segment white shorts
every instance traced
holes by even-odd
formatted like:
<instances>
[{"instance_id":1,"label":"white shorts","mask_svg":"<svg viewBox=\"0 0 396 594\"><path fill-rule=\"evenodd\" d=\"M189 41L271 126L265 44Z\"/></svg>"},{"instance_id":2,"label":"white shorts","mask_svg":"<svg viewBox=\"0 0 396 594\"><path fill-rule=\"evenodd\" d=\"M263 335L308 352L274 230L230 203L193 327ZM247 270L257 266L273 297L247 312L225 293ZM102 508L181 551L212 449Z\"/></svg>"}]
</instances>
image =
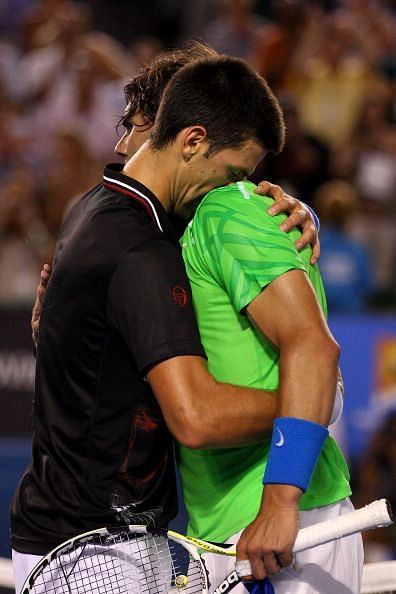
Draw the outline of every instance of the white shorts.
<instances>
[{"instance_id":1,"label":"white shorts","mask_svg":"<svg viewBox=\"0 0 396 594\"><path fill-rule=\"evenodd\" d=\"M364 556L361 534L358 533L296 554L294 565L284 569L278 574L270 578L275 594L360 594ZM352 504L348 498L338 503L307 511L300 512L300 524L301 528L348 513L354 509ZM232 558L204 553L204 557L212 587L211 592L220 584L224 577L235 569L235 562ZM239 584L232 590L233 594L246 594L247 590L243 584ZM239 533L230 538L227 542L237 543L240 534Z\"/></svg>"},{"instance_id":2,"label":"white shorts","mask_svg":"<svg viewBox=\"0 0 396 594\"><path fill-rule=\"evenodd\" d=\"M21 553L14 550L12 550L12 559L14 579L15 589L16 594L20 594L23 585L26 579L30 573L36 565L42 558L42 556Z\"/></svg>"}]
</instances>

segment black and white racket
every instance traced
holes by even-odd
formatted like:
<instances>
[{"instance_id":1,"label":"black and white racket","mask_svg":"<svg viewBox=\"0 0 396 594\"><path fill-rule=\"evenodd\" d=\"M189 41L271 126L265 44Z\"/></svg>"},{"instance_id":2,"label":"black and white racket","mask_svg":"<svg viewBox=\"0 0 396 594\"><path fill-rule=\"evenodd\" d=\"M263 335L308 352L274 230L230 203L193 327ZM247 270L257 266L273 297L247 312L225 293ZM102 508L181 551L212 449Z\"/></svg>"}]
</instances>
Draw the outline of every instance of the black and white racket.
<instances>
[{"instance_id":1,"label":"black and white racket","mask_svg":"<svg viewBox=\"0 0 396 594\"><path fill-rule=\"evenodd\" d=\"M249 562L242 562L241 568L225 576L221 583L210 585L208 573L201 555L205 552L223 555L235 556L235 547L213 543L185 536L170 530L153 530L141 525L131 525L126 527L104 528L85 533L68 540L54 549L40 561L30 574L22 588L22 594L91 594L207 594L211 592L228 593L240 580L242 575L251 574ZM382 499L342 516L300 530L293 551L298 552L353 533L376 527L390 525L393 521L391 509L386 500Z\"/></svg>"}]
</instances>

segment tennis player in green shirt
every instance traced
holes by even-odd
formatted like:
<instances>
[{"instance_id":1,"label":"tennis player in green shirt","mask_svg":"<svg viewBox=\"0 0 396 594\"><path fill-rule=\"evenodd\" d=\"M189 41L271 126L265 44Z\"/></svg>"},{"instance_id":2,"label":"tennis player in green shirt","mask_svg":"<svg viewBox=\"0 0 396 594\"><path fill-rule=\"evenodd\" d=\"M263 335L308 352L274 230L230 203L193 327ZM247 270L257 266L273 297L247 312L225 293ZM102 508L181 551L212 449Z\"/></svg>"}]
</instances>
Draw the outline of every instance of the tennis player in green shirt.
<instances>
[{"instance_id":1,"label":"tennis player in green shirt","mask_svg":"<svg viewBox=\"0 0 396 594\"><path fill-rule=\"evenodd\" d=\"M242 534L237 549L242 558L255 556L253 567L256 577L270 576L276 594L350 594L359 592L363 559L361 535L356 535L297 554L294 565L284 568L290 561L287 543L294 542L295 535L289 526L306 526L351 511L348 467L340 449L327 430L330 419L332 398L336 385L337 370L336 357L329 356L326 300L318 267L310 263L311 251L308 247L299 254L294 246L300 232L296 229L289 234L281 233L279 226L284 216L271 217L266 213L271 199L256 196L254 184L242 180L210 192L200 204L182 239L183 255L191 286L202 341L208 357L209 370L218 380L239 385L278 391L277 417L272 435L263 443L236 448L209 450L195 450L179 447L179 464L185 501L189 517L189 533L209 540L236 542L242 529L249 526ZM211 577L218 571L219 579L227 573L217 560L212 567L210 555L208 561ZM244 176L235 171L235 178Z\"/></svg>"}]
</instances>

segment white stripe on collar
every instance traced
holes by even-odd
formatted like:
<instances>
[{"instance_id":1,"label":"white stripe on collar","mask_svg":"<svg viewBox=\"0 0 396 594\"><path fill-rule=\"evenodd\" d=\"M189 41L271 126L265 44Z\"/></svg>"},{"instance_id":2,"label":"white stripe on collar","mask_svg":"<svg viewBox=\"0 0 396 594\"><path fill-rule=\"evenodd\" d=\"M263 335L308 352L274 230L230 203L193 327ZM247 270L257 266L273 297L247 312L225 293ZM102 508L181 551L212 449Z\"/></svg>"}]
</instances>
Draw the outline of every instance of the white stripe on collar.
<instances>
[{"instance_id":1,"label":"white stripe on collar","mask_svg":"<svg viewBox=\"0 0 396 594\"><path fill-rule=\"evenodd\" d=\"M125 188L137 194L141 197L147 202L151 209L154 217L160 230L163 232L163 228L162 227L157 213L154 205L150 199L145 195L134 187L116 179L104 175L103 178L107 181L114 184Z\"/></svg>"}]
</instances>

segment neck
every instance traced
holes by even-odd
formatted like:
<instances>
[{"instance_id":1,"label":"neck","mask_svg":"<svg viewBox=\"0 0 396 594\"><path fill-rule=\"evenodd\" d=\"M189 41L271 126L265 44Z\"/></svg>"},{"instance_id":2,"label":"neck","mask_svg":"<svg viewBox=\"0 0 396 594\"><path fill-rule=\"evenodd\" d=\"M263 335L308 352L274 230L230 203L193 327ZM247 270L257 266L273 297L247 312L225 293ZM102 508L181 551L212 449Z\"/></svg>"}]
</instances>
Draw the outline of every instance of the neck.
<instances>
[{"instance_id":1,"label":"neck","mask_svg":"<svg viewBox=\"0 0 396 594\"><path fill-rule=\"evenodd\" d=\"M167 156L165 161L162 151L155 151L151 149L149 142L146 142L139 150L125 165L123 169L123 174L135 179L147 187L157 198L168 213L172 208L172 204L174 171L172 158L167 150Z\"/></svg>"}]
</instances>

